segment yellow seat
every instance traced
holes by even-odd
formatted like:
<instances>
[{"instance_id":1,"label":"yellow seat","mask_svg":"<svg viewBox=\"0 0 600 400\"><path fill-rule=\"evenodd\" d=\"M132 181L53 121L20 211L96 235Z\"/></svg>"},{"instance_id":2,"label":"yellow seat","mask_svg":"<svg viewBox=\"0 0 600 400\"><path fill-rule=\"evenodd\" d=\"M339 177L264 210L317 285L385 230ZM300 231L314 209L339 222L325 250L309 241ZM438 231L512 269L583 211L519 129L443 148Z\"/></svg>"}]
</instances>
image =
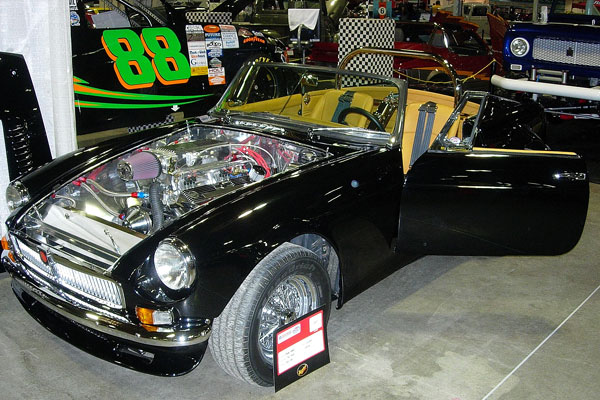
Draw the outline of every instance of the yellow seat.
<instances>
[{"instance_id":1,"label":"yellow seat","mask_svg":"<svg viewBox=\"0 0 600 400\"><path fill-rule=\"evenodd\" d=\"M339 98L347 92L343 90L329 90L319 99L312 112L311 117L319 120L337 122L332 120L339 103ZM368 94L357 92L354 93L350 107L354 107L363 109L368 112L371 112L373 107L373 98ZM367 118L359 114L353 113L349 113L345 119L346 123L350 126L355 127L365 127L367 123Z\"/></svg>"},{"instance_id":2,"label":"yellow seat","mask_svg":"<svg viewBox=\"0 0 600 400\"><path fill-rule=\"evenodd\" d=\"M415 137L417 124L421 103L411 103L406 106L404 129L402 139L402 149L403 167L405 172L408 171ZM448 105L438 104L437 105L434 122L429 143L431 145L447 121L454 109Z\"/></svg>"}]
</instances>

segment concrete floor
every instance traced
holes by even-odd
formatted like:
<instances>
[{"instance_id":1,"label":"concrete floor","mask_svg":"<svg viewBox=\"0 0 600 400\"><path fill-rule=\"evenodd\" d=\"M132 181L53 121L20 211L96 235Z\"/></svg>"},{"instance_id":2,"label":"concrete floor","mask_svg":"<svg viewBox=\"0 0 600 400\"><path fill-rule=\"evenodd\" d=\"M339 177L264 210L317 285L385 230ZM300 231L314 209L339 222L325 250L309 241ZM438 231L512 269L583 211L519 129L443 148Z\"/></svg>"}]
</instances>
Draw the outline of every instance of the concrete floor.
<instances>
[{"instance_id":1,"label":"concrete floor","mask_svg":"<svg viewBox=\"0 0 600 400\"><path fill-rule=\"evenodd\" d=\"M600 229L600 186L591 184L591 202L584 234L578 246L570 253L559 257L427 257L405 267L333 313L329 325L330 364L274 395L272 388L257 388L234 380L217 368L209 352L199 368L184 377L162 378L137 373L95 358L69 345L43 329L21 308L11 291L7 274L0 274L0 398L5 399L204 399L304 399L324 398L347 399L542 399L596 399L600 390L600 320L598 316L600 293L593 292L600 284L600 250L597 245ZM555 330L571 314L569 319L552 335Z\"/></svg>"}]
</instances>

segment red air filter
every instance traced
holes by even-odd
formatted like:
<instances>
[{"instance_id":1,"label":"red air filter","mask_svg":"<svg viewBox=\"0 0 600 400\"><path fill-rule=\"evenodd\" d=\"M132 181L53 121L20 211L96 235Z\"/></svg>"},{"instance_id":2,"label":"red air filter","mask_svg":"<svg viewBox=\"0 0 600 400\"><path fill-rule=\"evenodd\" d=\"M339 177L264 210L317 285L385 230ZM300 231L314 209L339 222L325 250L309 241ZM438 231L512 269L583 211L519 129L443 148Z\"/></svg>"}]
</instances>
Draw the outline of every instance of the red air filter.
<instances>
[{"instance_id":1,"label":"red air filter","mask_svg":"<svg viewBox=\"0 0 600 400\"><path fill-rule=\"evenodd\" d=\"M129 157L119 161L117 167L117 171L121 179L128 181L133 180L153 179L159 176L161 172L161 167L160 162L155 154L143 151L134 154Z\"/></svg>"}]
</instances>

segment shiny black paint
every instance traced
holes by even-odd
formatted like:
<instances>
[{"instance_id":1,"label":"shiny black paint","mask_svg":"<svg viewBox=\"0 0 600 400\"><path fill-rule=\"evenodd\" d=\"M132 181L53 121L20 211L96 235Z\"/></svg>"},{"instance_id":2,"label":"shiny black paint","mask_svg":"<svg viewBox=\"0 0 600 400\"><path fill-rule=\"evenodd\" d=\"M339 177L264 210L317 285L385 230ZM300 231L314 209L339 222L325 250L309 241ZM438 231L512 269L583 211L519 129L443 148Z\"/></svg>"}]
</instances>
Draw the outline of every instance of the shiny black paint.
<instances>
[{"instance_id":1,"label":"shiny black paint","mask_svg":"<svg viewBox=\"0 0 600 400\"><path fill-rule=\"evenodd\" d=\"M158 243L169 235L178 236L189 245L199 264L197 283L188 299L174 303L180 315L195 318L212 318L217 316L252 268L276 246L304 233L317 233L326 239L338 253L343 281L341 304L419 254L505 254L528 253L530 243L520 247L502 239L523 237L510 219L498 222L497 215L514 215L513 208L525 197L532 196L531 203L543 206L535 216L550 215L542 225L528 224L524 231L555 227L557 214L562 222L577 221L571 230L571 240L560 246L544 246L548 238L535 245L533 252L544 254L566 251L578 237L584 220L587 201L587 184L559 197L555 190L542 186L538 191L529 183L506 198L497 194L502 190L477 190L476 185L490 186L505 182L516 184L515 179L546 185L549 178L526 176L523 172L548 174L558 167L586 171L583 162L576 157L497 155L485 158L473 157L473 153L430 151L421 157L404 180L400 150L355 150L328 145L334 157L226 195L201 207L149 237L121 258L112 276L124 284L127 305L161 304L136 288L137 267L144 266L151 273L151 257ZM58 158L48 166L25 177L23 183L30 188L33 201L39 200L65 180L73 179L98 164L185 124L160 128L112 141ZM402 220L398 245L402 255L393 254L402 197ZM567 210L582 210L584 215L573 219ZM565 206L559 215L550 205L560 208L565 200ZM9 229L18 218L18 214L9 219ZM290 138L299 139L300 134L288 132ZM533 216L528 208L519 214ZM441 216L445 219L443 223L437 223ZM256 209L244 217L239 216Z\"/></svg>"},{"instance_id":2,"label":"shiny black paint","mask_svg":"<svg viewBox=\"0 0 600 400\"><path fill-rule=\"evenodd\" d=\"M368 278L392 252L391 244L394 237L398 215L398 203L402 185L402 175L400 170L385 170L390 165L399 165L400 153L396 151L356 153L309 168L298 175L291 174L277 182L273 182L243 199L230 203L209 217L204 228L199 228L206 239L196 242L200 253L209 255L200 268L199 283L223 279L222 270L229 265L238 265L233 274L237 279L224 290L219 289L221 298L228 299L257 262L278 245L304 233L318 233L333 245L338 254L344 279L344 297L351 298L363 280ZM269 198L267 205L243 218L236 217L262 203ZM196 234L191 225L181 237L190 242ZM353 181L359 184L355 189L352 185Z\"/></svg>"},{"instance_id":3,"label":"shiny black paint","mask_svg":"<svg viewBox=\"0 0 600 400\"><path fill-rule=\"evenodd\" d=\"M190 248L198 261L197 283L188 299L168 304L174 308L176 317L203 319L217 317L246 276L258 262L278 245L304 233L317 233L332 243L340 258L343 281L341 304L406 263L408 259L395 255L392 246L396 231L399 203L403 180L401 165L401 153L397 150L380 150L362 151L328 146L330 152L337 155L318 164L308 165L295 172L288 173L219 198L180 219L177 224L168 225L139 244L120 259L112 274L113 278L122 282L129 316L135 316L135 306L166 306L146 295L136 287L136 278L140 265L150 272L152 254L160 241L171 235L180 237ZM135 141L120 139L57 159L46 168L25 178L24 183L29 187L37 187L33 201L42 197L60 181L72 179L111 157L150 138L137 135ZM157 137L170 128L155 129L150 136ZM54 171L56 179L42 179L50 175L47 171ZM238 217L254 208L245 218ZM18 219L16 214L11 221Z\"/></svg>"},{"instance_id":4,"label":"shiny black paint","mask_svg":"<svg viewBox=\"0 0 600 400\"><path fill-rule=\"evenodd\" d=\"M483 105L483 111L478 125L479 129L473 141L473 146L501 149L512 149L547 150L548 147L539 136L545 136L546 122L543 107L538 103L526 100L522 102L512 101L496 96L487 96Z\"/></svg>"},{"instance_id":5,"label":"shiny black paint","mask_svg":"<svg viewBox=\"0 0 600 400\"><path fill-rule=\"evenodd\" d=\"M205 323L219 314L244 279L256 264L280 244L306 233L317 234L326 239L339 256L342 286L338 306L421 254L554 254L568 250L578 239L584 223L588 192L587 182L573 183L552 182L552 174L557 171L586 172L582 160L575 156L493 152L488 150L462 151L429 150L419 159L407 175L403 175L401 151L396 148L354 148L322 143L311 143L302 132L286 131L286 138L326 149L333 156L248 186L207 203L143 240L120 259L111 276L121 283L126 297L127 313L135 322L135 306L173 307L177 325ZM35 203L58 187L116 156L179 128L186 127L183 123L147 131L142 135L132 135L63 156L22 179ZM152 255L159 242L169 236L178 237L189 246L197 261L197 279L188 298L161 302L143 292L136 284L140 273L152 274ZM119 354L105 346L85 346L86 339L93 343L99 336L71 323L69 339L86 350L111 361L123 363ZM192 356L182 349L172 351L173 360L183 358L182 364L191 369L196 364L185 360L202 358L205 348L197 348ZM63 320L48 313L41 323L59 335ZM16 222L27 207L10 216L8 223L9 229L18 229ZM129 367L156 373L141 365L128 361ZM102 338L116 345L124 343L114 338ZM24 303L28 311L36 305Z\"/></svg>"},{"instance_id":6,"label":"shiny black paint","mask_svg":"<svg viewBox=\"0 0 600 400\"><path fill-rule=\"evenodd\" d=\"M202 318L213 318L218 316L236 290L255 265L277 246L303 233L316 233L327 239L334 247L338 254L344 279L343 291L345 301L402 265L402 258L394 255L392 244L397 230L398 208L403 181L400 152L395 150L368 152L355 151L317 164L309 165L297 172L286 173L279 177L219 198L196 210L142 242L120 260L113 274L119 280L131 280L133 268L151 260L146 258L146 254L152 254L158 242L169 235L175 235L188 244L198 263L197 284L190 297L174 305L181 315Z\"/></svg>"},{"instance_id":7,"label":"shiny black paint","mask_svg":"<svg viewBox=\"0 0 600 400\"><path fill-rule=\"evenodd\" d=\"M481 106L482 112L472 133L473 149L444 149L442 141L437 140L427 152L419 158L407 175L403 194L398 246L401 251L422 254L497 255L520 254L548 255L565 253L575 246L582 232L586 216L589 193L588 180L572 180L554 177L558 173L577 173L587 176L585 162L577 155L543 152L548 149L537 134L542 134L546 124L540 106L531 102L520 103L495 96L486 96ZM560 226L560 234L555 230Z\"/></svg>"},{"instance_id":8,"label":"shiny black paint","mask_svg":"<svg viewBox=\"0 0 600 400\"><path fill-rule=\"evenodd\" d=\"M165 376L175 376L184 374L195 368L201 361L207 348L207 341L194 346L167 349L130 342L122 339L117 339L102 333L90 330L52 311L26 293L14 278L11 283L14 292L18 300L29 314L48 330L57 336L75 346L95 356L128 368L151 374ZM153 354L152 360L136 355L139 350Z\"/></svg>"},{"instance_id":9,"label":"shiny black paint","mask_svg":"<svg viewBox=\"0 0 600 400\"><path fill-rule=\"evenodd\" d=\"M407 176L402 198L399 245L403 251L431 254L489 255L526 254L552 255L567 252L577 243L585 222L589 192L587 180L581 181L558 180L552 175L562 172L586 172L584 160L574 155L546 155L538 153L524 153L488 151L483 149L472 151L429 151L419 158Z\"/></svg>"}]
</instances>

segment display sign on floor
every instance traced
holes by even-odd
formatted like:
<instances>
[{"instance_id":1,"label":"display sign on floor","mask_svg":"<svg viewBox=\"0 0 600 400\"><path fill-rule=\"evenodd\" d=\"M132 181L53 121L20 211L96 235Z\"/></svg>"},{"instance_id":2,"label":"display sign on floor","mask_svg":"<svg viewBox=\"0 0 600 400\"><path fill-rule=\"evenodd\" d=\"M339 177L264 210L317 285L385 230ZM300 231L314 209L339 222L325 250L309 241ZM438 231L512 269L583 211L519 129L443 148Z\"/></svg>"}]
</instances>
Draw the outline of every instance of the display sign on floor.
<instances>
[{"instance_id":1,"label":"display sign on floor","mask_svg":"<svg viewBox=\"0 0 600 400\"><path fill-rule=\"evenodd\" d=\"M324 307L321 307L298 320L279 328L274 334L274 347L275 351L274 364L274 374L275 392L329 363L329 356L326 329L324 321Z\"/></svg>"}]
</instances>

